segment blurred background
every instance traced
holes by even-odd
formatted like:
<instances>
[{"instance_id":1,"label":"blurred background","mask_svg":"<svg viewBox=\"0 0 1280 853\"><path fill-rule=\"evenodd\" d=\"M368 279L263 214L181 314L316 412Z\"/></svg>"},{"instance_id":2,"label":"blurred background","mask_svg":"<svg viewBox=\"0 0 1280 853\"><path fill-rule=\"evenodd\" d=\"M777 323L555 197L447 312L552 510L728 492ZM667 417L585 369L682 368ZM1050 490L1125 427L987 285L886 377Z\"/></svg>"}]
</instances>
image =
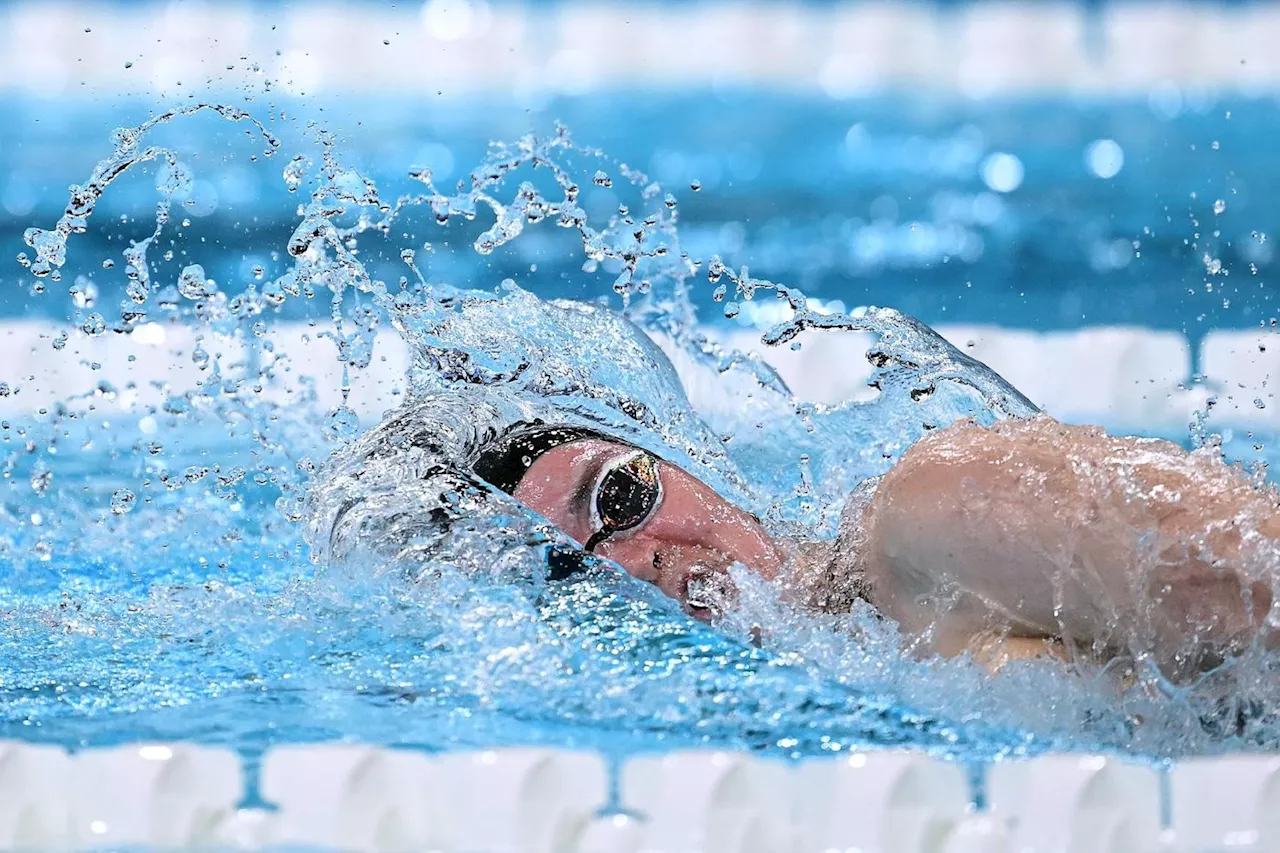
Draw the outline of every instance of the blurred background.
<instances>
[{"instance_id":1,"label":"blurred background","mask_svg":"<svg viewBox=\"0 0 1280 853\"><path fill-rule=\"evenodd\" d=\"M1062 417L1185 437L1188 421L1212 399L1211 420L1226 429L1274 429L1270 375L1280 363L1272 234L1280 220L1280 2L1110 2L748 2L744 0L649 2L431 0L420 2L33 2L0 3L0 236L17 256L25 228L55 222L67 194L111 149L110 132L172 106L211 101L249 109L286 141L282 161L264 162L241 126L201 116L163 127L157 137L182 152L195 178L182 200L186 246L219 281L278 273L298 203L280 177L293 149L326 128L344 160L390 188L410 188L409 168L424 165L446 186L478 164L488 143L567 125L576 140L650 175L680 197L684 248L795 286L831 308L890 305L925 320ZM151 232L155 176L130 176L103 199L99 227L72 243L78 260L46 294L19 264L0 264L0 308L11 372L42 370L46 350L31 343L51 334L86 297L114 306L126 286L119 250ZM591 275L547 228L480 262L462 243L433 245L432 276L486 288L507 277L543 296L593 297L608 292L608 271ZM830 338L768 355L802 396L833 401L856 391L865 372L855 343ZM749 303L731 320L709 298L709 285L698 307L710 332L745 348L780 315L773 300ZM611 187L584 189L587 211L606 217L621 202ZM328 306L292 300L284 308L300 321Z\"/></svg>"}]
</instances>

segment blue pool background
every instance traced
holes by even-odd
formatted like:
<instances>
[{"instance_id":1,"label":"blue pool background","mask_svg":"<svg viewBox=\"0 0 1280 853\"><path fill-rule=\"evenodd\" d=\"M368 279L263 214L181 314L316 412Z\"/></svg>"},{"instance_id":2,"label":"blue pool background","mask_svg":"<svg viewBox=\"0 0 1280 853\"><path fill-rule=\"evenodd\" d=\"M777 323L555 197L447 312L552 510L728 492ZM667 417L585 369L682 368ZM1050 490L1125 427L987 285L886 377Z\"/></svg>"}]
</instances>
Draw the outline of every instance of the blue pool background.
<instances>
[{"instance_id":1,"label":"blue pool background","mask_svg":"<svg viewBox=\"0 0 1280 853\"><path fill-rule=\"evenodd\" d=\"M673 187L699 180L705 189L683 206L690 247L802 286L813 297L898 307L930 323L985 323L1038 330L1125 324L1180 331L1194 340L1215 327L1250 328L1272 317L1269 235L1277 204L1269 140L1280 123L1269 57L1257 54L1270 3L1077 4L863 3L593 6L439 1L396 9L375 3L193 3L0 4L12 48L1 78L0 234L19 251L21 230L61 209L63 190L101 157L111 127L139 122L158 106L210 99L261 108L284 138L299 142L306 120L320 119L341 135L347 159L391 187L416 163L456 180L494 139L512 139L565 122L579 139ZM236 273L247 246L233 223L250 216L271 234L291 228L290 198L271 170L245 168L235 130L206 119L173 130L183 147L205 160L192 213L225 256L219 272ZM583 297L594 286L551 254L531 276L524 257L496 257L494 271L540 293ZM26 298L21 269L8 269L0 309L12 315L61 311L54 301ZM996 192L982 179L989 157L1014 156L1023 176L1010 192ZM706 59L670 69L684 28L713 35ZM131 211L152 189L137 179L104 201L114 214ZM864 60L847 90L833 78L849 55ZM1090 166L1091 144L1115 142L1103 158L1116 174ZM833 31L804 64L795 57L824 27ZM422 51L420 63L378 55L401 49ZM794 25L773 39L757 31L777 21ZM499 64L501 50L520 54L487 75L467 72ZM896 51L907 56L898 67L873 66ZM1042 44L1067 46L1045 56L1026 55ZM335 43L330 30L347 23L348 43ZM1221 274L1206 275L1205 254L1221 262ZM628 54L620 69L606 63L618 51ZM611 193L587 199L607 211ZM648 43L623 51L628 34Z\"/></svg>"},{"instance_id":2,"label":"blue pool background","mask_svg":"<svg viewBox=\"0 0 1280 853\"><path fill-rule=\"evenodd\" d=\"M1215 94L1173 116L1159 114L1145 99L1064 104L1048 97L972 102L890 95L851 102L750 91L725 96L708 91L674 94L623 92L554 100L534 114L493 96L424 104L351 98L326 107L323 116L343 128L348 156L383 184L408 186L405 164L431 163L454 180L483 154L486 143L566 123L580 141L645 170L668 186L703 185L682 208L691 251L749 264L757 274L798 284L812 297L897 307L930 323L983 323L1043 330L1098 325L1128 325L1180 331L1193 339L1213 328L1250 328L1274 316L1270 244L1261 239L1280 215L1272 158L1265 142L1280 128L1280 105L1273 98ZM63 186L81 179L105 149L110 128L144 119L152 106L144 100L78 106L10 100L0 144L5 156L3 236L18 254L23 229L60 213ZM199 196L191 207L209 241L225 251L209 272L234 277L261 248L232 226L248 216L283 241L293 228L291 198L271 170L215 162L200 173ZM584 297L596 286L570 259L528 249L492 259L494 278L511 277L541 295ZM183 149L214 157L236 151L238 132L205 118L173 131ZM27 297L21 268L6 270L2 307L10 315L56 314L66 305ZM1007 152L1026 170L1017 190L997 194L983 180L984 161ZM135 211L154 191L147 181L133 180L103 202L113 216ZM1124 167L1108 180L1089 170L1088 147L1100 140L1115 141ZM1220 276L1206 275L1205 252L1222 262ZM610 210L611 192L602 190L593 201L597 211ZM86 254L104 254L106 245L90 245ZM318 108L310 101L298 105L302 115Z\"/></svg>"},{"instance_id":3,"label":"blue pool background","mask_svg":"<svg viewBox=\"0 0 1280 853\"><path fill-rule=\"evenodd\" d=\"M11 44L0 87L0 241L17 257L25 228L56 221L67 193L110 149L110 132L168 105L212 101L248 108L281 137L285 154L266 162L240 126L200 115L157 130L155 138L181 151L197 179L174 216L192 221L171 259L155 259L156 278L172 278L192 259L222 283L281 273L298 203L279 177L293 150L315 153L308 122L333 130L343 158L388 188L410 189L409 167L428 164L445 184L480 162L488 143L567 125L578 142L645 171L680 196L684 248L799 287L819 301L895 307L932 324L1057 333L1120 325L1137 335L1173 332L1188 344L1184 384L1195 387L1202 342L1214 332L1269 330L1275 312L1271 235L1280 216L1280 178L1270 144L1280 129L1280 102L1265 76L1233 81L1240 59L1218 55L1216 66L1078 83L1070 62L1024 86L1012 75L968 89L924 72L865 73L856 87L841 88L838 61L788 65L769 53L666 72L662 37L649 61L587 74L624 40L631 10L672 35L709 8L717 23L795 16L808 33L844 10L876 10L886 41L944 37L982 3L579 6L573 3L484 6L491 29L468 42L417 5L395 13L380 4L193 4L4 4ZM483 642L444 658L421 652L449 646L485 609L410 619L415 594L377 581L308 585L313 569L295 529L277 516L277 471L236 484L235 512L225 513L201 468L256 470L251 437L191 426L152 451L142 413L103 408L109 429L82 421L60 426L56 450L17 451L57 409L29 391L0 400L9 421L1 599L8 629L0 646L0 683L7 701L0 734L80 745L147 737L200 739L256 750L272 742L346 737L435 748L507 742L571 743L626 751L695 743L819 753L863 742L908 742L969 755L1092 744L1163 754L1219 748L1216 733L1171 731L1144 743L1122 713L1080 732L1098 697L1018 676L984 696L969 672L828 681L805 674L729 677L760 662L753 652L698 628L688 634L706 668L665 685L638 678L638 700L557 707L572 685L539 686L536 667L494 664ZM125 292L119 249L150 231L157 187L150 171L125 178L104 197L93 230L75 238L61 285L36 293L32 276L15 262L0 270L0 365L12 340L12 386L32 385L38 365L59 359L19 329L74 329L80 309L66 292L79 275L91 276L98 305L113 309ZM551 228L532 232L484 259L467 249L479 227L459 226L446 238L409 221L404 234L363 258L378 275L400 276L400 242L432 241L431 277L488 289L507 277L540 296L607 297L611 276L584 271L580 252ZM482 53L505 15L519 15L530 64L520 75L467 78L431 61L438 41ZM1079 27L1078 60L1108 70L1108 31L1126 4L1043 7ZM145 537L109 512L112 494L164 473L148 501ZM1189 29L1271 5L1207 3L1157 7ZM372 57L413 39L423 25L431 35L415 78ZM708 331L740 334L756 314L726 320L706 284L694 299ZM487 638L512 648L553 638L515 618ZM1270 458L1267 423L1227 443L1236 458ZM324 321L326 300L290 300L273 322ZM1186 417L1124 426L1190 443ZM364 22L344 44L306 23L324 17ZM606 217L620 201L607 187L584 189L587 212ZM1036 688L1054 712L1033 720L1010 699ZM210 18L246 35L239 48L200 34ZM1015 49L1045 22L1033 15L996 41ZM298 454L313 463L328 451L320 436L297 433ZM598 50L573 54L579 14ZM682 706L690 685L728 700ZM47 469L55 488L33 499L27 485ZM723 34L707 53L731 55L740 30ZM954 692L917 711L939 682ZM1099 396L1132 394L1132 388L1098 386ZM1242 744L1272 746L1270 728ZM770 41L743 23L758 50ZM981 41L962 47L981 58Z\"/></svg>"}]
</instances>

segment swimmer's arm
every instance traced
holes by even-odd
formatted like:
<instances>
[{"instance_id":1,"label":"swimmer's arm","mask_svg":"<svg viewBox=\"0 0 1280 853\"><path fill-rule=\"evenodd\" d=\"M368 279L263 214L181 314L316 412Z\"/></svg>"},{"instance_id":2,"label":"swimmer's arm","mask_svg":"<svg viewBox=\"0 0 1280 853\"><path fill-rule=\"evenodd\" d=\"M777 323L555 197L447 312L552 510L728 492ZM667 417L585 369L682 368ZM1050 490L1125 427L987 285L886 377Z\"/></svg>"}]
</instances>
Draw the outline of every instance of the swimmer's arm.
<instances>
[{"instance_id":1,"label":"swimmer's arm","mask_svg":"<svg viewBox=\"0 0 1280 853\"><path fill-rule=\"evenodd\" d=\"M975 638L997 631L1014 638L1058 640L1097 658L1148 653L1170 674L1188 674L1263 637L1263 622L1272 602L1272 578L1280 564L1280 523L1275 492L1257 489L1236 471L1205 454L1188 454L1170 442L1110 437L1096 429L1064 426L1044 418L1006 423L988 429L965 423L931 435L915 445L883 479L863 519L866 537L862 557L874 603L918 638L923 650L952 655L972 649Z\"/></svg>"}]
</instances>

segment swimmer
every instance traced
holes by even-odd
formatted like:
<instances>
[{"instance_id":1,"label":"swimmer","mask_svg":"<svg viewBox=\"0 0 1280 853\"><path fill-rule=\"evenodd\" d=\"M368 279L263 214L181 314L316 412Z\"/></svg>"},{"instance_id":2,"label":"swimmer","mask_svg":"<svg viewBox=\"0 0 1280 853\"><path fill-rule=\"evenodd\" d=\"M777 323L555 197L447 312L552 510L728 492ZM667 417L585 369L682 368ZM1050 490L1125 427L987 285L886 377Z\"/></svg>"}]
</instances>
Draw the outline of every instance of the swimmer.
<instances>
[{"instance_id":1,"label":"swimmer","mask_svg":"<svg viewBox=\"0 0 1280 853\"><path fill-rule=\"evenodd\" d=\"M475 459L475 473L548 519L588 549L658 587L700 619L712 613L695 591L740 563L768 579L783 578L794 601L826 611L846 609L860 598L900 625L916 653L952 656L968 653L994 669L1012 659L1050 655L1078 660L1147 659L1173 679L1185 680L1256 643L1271 645L1279 636L1271 619L1273 578L1280 562L1280 503L1273 488L1257 486L1211 453L1189 453L1169 441L1110 436L1099 428L1067 425L1041 416L983 427L966 421L932 432L909 449L884 476L864 484L847 500L835 543L799 543L772 537L757 517L732 504L693 475L634 445L580 427L519 423Z\"/></svg>"}]
</instances>

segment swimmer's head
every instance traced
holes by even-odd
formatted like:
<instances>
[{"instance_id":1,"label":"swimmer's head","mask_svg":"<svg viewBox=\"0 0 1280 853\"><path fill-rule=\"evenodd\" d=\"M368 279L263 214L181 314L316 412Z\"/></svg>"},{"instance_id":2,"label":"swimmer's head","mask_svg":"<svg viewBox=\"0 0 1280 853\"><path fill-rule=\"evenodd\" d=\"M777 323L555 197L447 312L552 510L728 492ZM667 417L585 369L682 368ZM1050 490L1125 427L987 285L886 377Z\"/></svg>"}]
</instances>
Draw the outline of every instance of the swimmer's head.
<instances>
[{"instance_id":1,"label":"swimmer's head","mask_svg":"<svg viewBox=\"0 0 1280 853\"><path fill-rule=\"evenodd\" d=\"M705 618L711 611L695 592L701 584L718 585L731 565L740 562L766 577L774 577L783 561L778 548L756 517L734 505L696 477L633 444L580 427L521 425L478 455L473 466L476 474L549 520L591 552L616 562L637 578L651 582L684 605L691 614Z\"/></svg>"},{"instance_id":2,"label":"swimmer's head","mask_svg":"<svg viewBox=\"0 0 1280 853\"><path fill-rule=\"evenodd\" d=\"M752 517L735 509L761 503L717 436L691 407L672 363L648 335L622 315L595 304L542 300L510 287L501 296L470 291L455 298L451 308L411 317L414 349L405 402L359 438L335 451L308 490L307 535L315 561L328 565L349 563L356 572L391 564L413 576L430 576L440 564L480 573L523 572L537 563L515 558L494 563L493 553L517 555L542 548L549 577L563 576L588 563L569 539L585 545L603 521L618 529L593 545L596 553L616 560L638 575L653 577L666 559L664 588L675 590L679 582L672 574L676 554L655 545L643 566L623 551L651 541L648 534L669 529L670 509L686 502L686 480L706 496L696 512L686 512L685 523L694 529L708 518L733 515L764 539ZM593 506L567 502L577 485L557 494L545 481L535 497L528 494L563 458L602 443L619 453L649 451L631 466L654 471L662 489L651 518L590 514ZM683 535L676 543L699 543L716 553L701 562L714 570L736 559L766 572L771 565L769 548L707 544L706 536ZM537 513L513 513L511 504L521 501ZM634 495L636 506L648 509L649 492ZM630 483L625 472L609 483Z\"/></svg>"}]
</instances>

